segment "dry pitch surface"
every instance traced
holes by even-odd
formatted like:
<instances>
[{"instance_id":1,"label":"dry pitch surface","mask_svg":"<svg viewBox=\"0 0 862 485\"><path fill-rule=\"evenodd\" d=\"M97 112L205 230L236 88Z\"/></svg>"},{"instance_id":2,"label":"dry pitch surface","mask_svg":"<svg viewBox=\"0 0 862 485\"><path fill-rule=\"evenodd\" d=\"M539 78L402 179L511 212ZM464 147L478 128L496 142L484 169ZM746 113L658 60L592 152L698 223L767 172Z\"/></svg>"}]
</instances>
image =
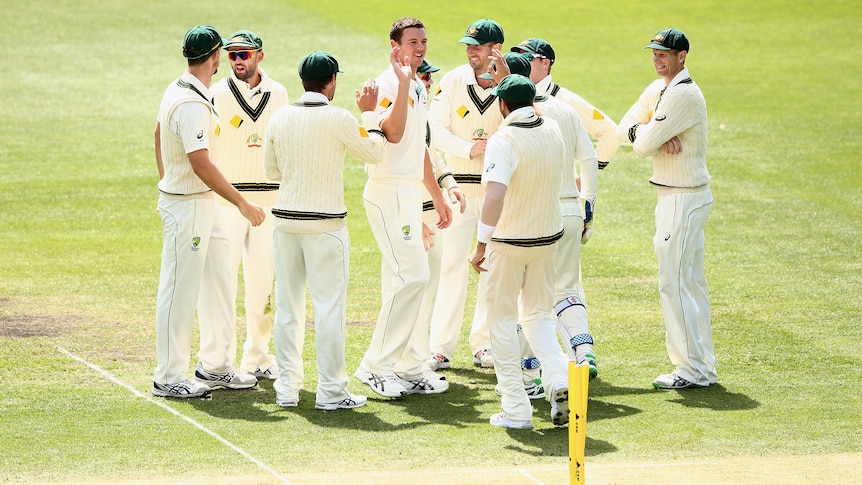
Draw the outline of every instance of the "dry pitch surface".
<instances>
[{"instance_id":1,"label":"dry pitch surface","mask_svg":"<svg viewBox=\"0 0 862 485\"><path fill-rule=\"evenodd\" d=\"M674 461L655 463L586 463L586 483L592 485L617 484L722 484L845 484L862 483L862 453L851 454L720 458L688 462ZM569 471L566 466L535 468L459 469L440 472L390 471L376 473L340 474L284 474L281 479L271 475L237 476L203 476L180 479L168 476L143 480L97 481L81 478L62 481L76 485L85 483L97 485L117 484L132 485L151 485L167 483L187 485L255 485L284 484L305 485L334 483L387 485L428 484L472 485L478 483L535 484L557 485L569 483ZM50 483L31 481L25 484Z\"/></svg>"}]
</instances>

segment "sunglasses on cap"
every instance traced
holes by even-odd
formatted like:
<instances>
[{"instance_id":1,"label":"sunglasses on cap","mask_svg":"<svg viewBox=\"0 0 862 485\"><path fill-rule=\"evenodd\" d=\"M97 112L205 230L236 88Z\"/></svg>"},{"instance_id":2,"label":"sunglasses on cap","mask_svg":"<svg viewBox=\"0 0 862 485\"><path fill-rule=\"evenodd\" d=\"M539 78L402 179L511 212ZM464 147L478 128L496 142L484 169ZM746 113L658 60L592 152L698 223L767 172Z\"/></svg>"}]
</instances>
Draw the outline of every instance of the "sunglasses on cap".
<instances>
[{"instance_id":1,"label":"sunglasses on cap","mask_svg":"<svg viewBox=\"0 0 862 485\"><path fill-rule=\"evenodd\" d=\"M242 60L246 60L250 58L258 50L241 50L237 51L228 51L228 56L230 60L234 61L238 59Z\"/></svg>"},{"instance_id":2,"label":"sunglasses on cap","mask_svg":"<svg viewBox=\"0 0 862 485\"><path fill-rule=\"evenodd\" d=\"M522 54L525 59L529 61L531 61L535 59L547 59L547 57L542 55L530 53L528 52L523 52Z\"/></svg>"}]
</instances>

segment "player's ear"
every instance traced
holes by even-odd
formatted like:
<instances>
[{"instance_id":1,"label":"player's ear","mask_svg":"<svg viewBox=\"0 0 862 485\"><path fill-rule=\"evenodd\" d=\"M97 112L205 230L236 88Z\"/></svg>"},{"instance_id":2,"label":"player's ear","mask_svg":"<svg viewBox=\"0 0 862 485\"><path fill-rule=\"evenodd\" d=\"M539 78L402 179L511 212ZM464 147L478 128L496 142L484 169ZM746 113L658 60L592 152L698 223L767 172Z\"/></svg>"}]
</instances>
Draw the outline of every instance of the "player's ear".
<instances>
[{"instance_id":1,"label":"player's ear","mask_svg":"<svg viewBox=\"0 0 862 485\"><path fill-rule=\"evenodd\" d=\"M264 52L263 50L259 50L257 54L257 62L261 62L264 58Z\"/></svg>"}]
</instances>

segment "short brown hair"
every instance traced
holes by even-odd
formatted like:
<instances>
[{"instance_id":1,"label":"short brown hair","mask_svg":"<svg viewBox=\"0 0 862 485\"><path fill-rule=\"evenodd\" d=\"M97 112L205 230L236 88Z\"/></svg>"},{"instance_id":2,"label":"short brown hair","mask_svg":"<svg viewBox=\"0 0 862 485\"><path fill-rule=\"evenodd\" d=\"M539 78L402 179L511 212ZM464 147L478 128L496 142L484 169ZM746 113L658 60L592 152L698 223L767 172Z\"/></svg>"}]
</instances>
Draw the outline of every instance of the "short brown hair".
<instances>
[{"instance_id":1,"label":"short brown hair","mask_svg":"<svg viewBox=\"0 0 862 485\"><path fill-rule=\"evenodd\" d=\"M333 79L337 75L333 74L330 76L315 80L307 81L302 79L302 83L303 89L307 92L313 92L322 93L325 88Z\"/></svg>"},{"instance_id":2,"label":"short brown hair","mask_svg":"<svg viewBox=\"0 0 862 485\"><path fill-rule=\"evenodd\" d=\"M417 28L424 29L425 27L421 20L413 17L402 17L393 23L390 29L390 39L399 44L404 30L410 28Z\"/></svg>"}]
</instances>

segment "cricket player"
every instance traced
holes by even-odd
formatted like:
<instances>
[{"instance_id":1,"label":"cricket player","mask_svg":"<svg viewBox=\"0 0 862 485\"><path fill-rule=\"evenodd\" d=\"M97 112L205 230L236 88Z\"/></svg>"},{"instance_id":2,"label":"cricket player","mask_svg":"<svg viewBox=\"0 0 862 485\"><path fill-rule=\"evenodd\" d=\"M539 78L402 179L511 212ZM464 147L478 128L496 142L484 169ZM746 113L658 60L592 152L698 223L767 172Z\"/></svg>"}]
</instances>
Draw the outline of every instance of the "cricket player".
<instances>
[{"instance_id":1,"label":"cricket player","mask_svg":"<svg viewBox=\"0 0 862 485\"><path fill-rule=\"evenodd\" d=\"M438 216L437 229L445 229L451 222L451 211L436 183L425 141L427 132L427 93L415 74L427 51L427 33L421 21L412 17L404 17L394 22L390 30L391 60L393 65L376 79L379 90L377 113L380 127L388 142L385 147L383 161L378 165L365 164L368 177L363 196L367 217L382 257L381 271L382 305L369 346L354 376L362 382L370 386L375 393L387 397L400 397L410 394L437 394L449 388L444 377L423 366L424 362L410 357L412 353L406 352L417 324L419 308L429 279L429 269L422 238L422 183L427 188Z\"/></svg>"},{"instance_id":2,"label":"cricket player","mask_svg":"<svg viewBox=\"0 0 862 485\"><path fill-rule=\"evenodd\" d=\"M157 361L152 392L156 396L184 398L206 396L216 386L236 389L253 387L258 382L254 376L234 370L235 353L230 354L231 342L235 342L235 301L230 298L229 241L220 213L216 194L233 204L254 227L265 221L265 213L258 205L245 199L225 178L213 162L215 144L220 128L209 85L219 66L222 38L213 26L197 26L187 31L183 43L183 54L188 61L188 69L166 89L159 110L154 134L156 160L160 178L158 209L165 229L156 310L156 341ZM200 317L200 350L194 381L184 378L188 369L196 305L211 309Z\"/></svg>"},{"instance_id":3,"label":"cricket player","mask_svg":"<svg viewBox=\"0 0 862 485\"><path fill-rule=\"evenodd\" d=\"M557 122L560 127L566 151L566 159L578 163L579 171L569 165L561 175L560 201L565 232L558 244L556 262L557 275L555 282L554 310L560 334L566 345L568 356L578 363L587 362L590 367L590 378L596 378L598 371L593 345L594 341L589 329L580 266L580 247L586 238L585 227L584 207L594 205L597 197L598 167L597 154L577 112L569 105L554 97L537 93L534 105L540 114ZM510 72L524 75L536 81L532 69L535 59L528 54L511 51L503 56ZM522 363L525 369L525 386L534 383L537 366L531 359L532 355L525 354ZM499 57L499 51L492 56L497 65L503 65ZM486 76L499 78L499 74L492 68Z\"/></svg>"},{"instance_id":4,"label":"cricket player","mask_svg":"<svg viewBox=\"0 0 862 485\"><path fill-rule=\"evenodd\" d=\"M423 198L422 211L423 225L423 240L428 259L429 269L429 281L421 303L414 336L411 340L412 345L408 348L408 352L418 352L413 358L424 361L423 367L430 369L430 361L426 360L430 352L429 328L433 309L438 293L438 286L441 268L442 246L440 232L433 229L437 220L437 215L433 205L433 198L423 184L422 188ZM466 208L466 197L461 191L450 170L438 152L429 128L427 132L426 143L436 179L440 189L445 190L452 204L459 203L461 214ZM440 69L424 60L417 70L418 77L428 93L433 83L432 74ZM449 368L450 362L446 359L437 365L435 370Z\"/></svg>"},{"instance_id":5,"label":"cricket player","mask_svg":"<svg viewBox=\"0 0 862 485\"><path fill-rule=\"evenodd\" d=\"M553 120L537 116L532 104L536 93L533 83L524 76L513 74L505 77L495 88L504 119L500 129L488 139L482 183L486 185L481 217L477 229L477 244L469 262L477 272L487 272L487 306L491 340L495 358L495 371L502 396L502 412L492 415L489 422L495 426L510 428L532 428L532 407L522 384L518 332L519 320L524 335L542 363L544 380L550 391L551 417L555 425L564 425L569 421L567 361L557 338L556 326L550 311L553 305L554 259L557 243L564 233L560 201L560 176L564 169L571 168L571 161L566 159L560 128Z\"/></svg>"},{"instance_id":6,"label":"cricket player","mask_svg":"<svg viewBox=\"0 0 862 485\"><path fill-rule=\"evenodd\" d=\"M442 234L443 245L442 268L437 298L432 315L430 335L431 356L428 362L432 369L444 367L453 356L460 334L466 300L469 271L468 259L480 213L484 189L480 182L487 138L498 129L502 118L490 81L477 78L488 71L492 49L500 49L504 40L503 28L492 19L480 19L470 25L460 42L466 45L467 63L447 73L442 77L430 108L429 118L432 135L438 149L446 155L446 161L461 189L467 197L467 210L462 214L454 212L452 226ZM475 365L491 368L494 364L484 303L484 283L479 283L475 308L469 339L469 344Z\"/></svg>"},{"instance_id":7,"label":"cricket player","mask_svg":"<svg viewBox=\"0 0 862 485\"><path fill-rule=\"evenodd\" d=\"M263 168L263 148L270 117L278 109L288 103L288 94L284 86L270 78L260 65L264 58L263 40L250 30L240 30L232 35L224 46L232 69L229 76L214 84L215 105L220 117L220 152L216 164L225 176L245 197L261 206L266 212L270 212L275 201L278 185L267 178ZM222 216L228 229L231 244L230 265L233 298L236 298L239 267L242 260L245 293L246 333L240 369L261 378L275 379L279 374L275 358L269 351L273 320L266 314L269 308L274 276L272 242L274 218L269 217L258 227L252 227L233 206L220 198Z\"/></svg>"},{"instance_id":8,"label":"cricket player","mask_svg":"<svg viewBox=\"0 0 862 485\"><path fill-rule=\"evenodd\" d=\"M382 159L385 140L376 123L377 86L372 79L355 96L363 121L362 127L347 110L330 105L336 90L339 67L337 60L326 52L314 51L304 57L299 66L299 73L305 92L296 103L281 108L272 117L265 146L265 175L280 182L277 202L272 212L276 219L273 245L276 258L276 294L275 337L278 366L281 372L274 384L277 404L282 407L297 406L304 378L303 350L306 318L305 290L307 282L315 311L318 379L315 408L322 410L348 409L363 406L367 397L348 392L345 354L347 293L349 272L350 243L345 217L343 170L346 151L368 164L378 164Z\"/></svg>"},{"instance_id":9,"label":"cricket player","mask_svg":"<svg viewBox=\"0 0 862 485\"><path fill-rule=\"evenodd\" d=\"M630 141L637 156L652 158L653 172L649 182L657 188L658 201L655 210L656 231L653 240L658 264L659 290L666 331L666 347L675 370L671 373L659 375L652 384L656 389L679 389L708 386L717 382L716 363L710 320L710 306L704 268L704 226L712 208L713 198L709 185L710 176L706 164L707 135L708 125L706 104L702 92L692 79L685 64L690 45L687 36L676 28L670 28L658 32L645 48L652 49L653 64L659 78L649 85L621 120L617 134L620 139Z\"/></svg>"}]
</instances>

